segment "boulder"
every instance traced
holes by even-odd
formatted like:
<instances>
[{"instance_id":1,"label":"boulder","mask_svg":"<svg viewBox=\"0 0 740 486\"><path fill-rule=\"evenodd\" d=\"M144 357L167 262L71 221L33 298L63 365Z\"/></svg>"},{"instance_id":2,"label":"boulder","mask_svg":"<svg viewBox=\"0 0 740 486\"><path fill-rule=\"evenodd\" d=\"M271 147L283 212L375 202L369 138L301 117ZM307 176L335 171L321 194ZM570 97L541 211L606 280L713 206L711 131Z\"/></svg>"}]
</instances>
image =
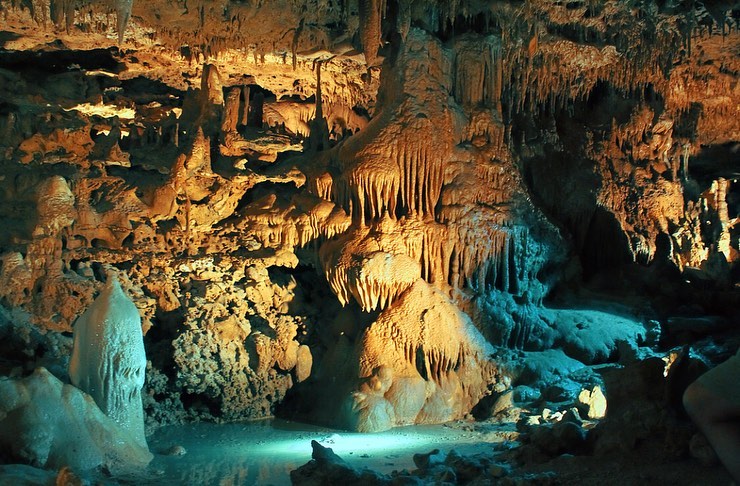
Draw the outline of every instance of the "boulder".
<instances>
[{"instance_id":1,"label":"boulder","mask_svg":"<svg viewBox=\"0 0 740 486\"><path fill-rule=\"evenodd\" d=\"M0 454L14 461L40 468L57 469L67 466L78 472L103 466L114 474L145 467L153 457L129 430L123 428L101 411L90 396L73 386L64 384L44 368L38 368L32 375L19 379L0 379L0 396L4 397L0 403Z\"/></svg>"}]
</instances>

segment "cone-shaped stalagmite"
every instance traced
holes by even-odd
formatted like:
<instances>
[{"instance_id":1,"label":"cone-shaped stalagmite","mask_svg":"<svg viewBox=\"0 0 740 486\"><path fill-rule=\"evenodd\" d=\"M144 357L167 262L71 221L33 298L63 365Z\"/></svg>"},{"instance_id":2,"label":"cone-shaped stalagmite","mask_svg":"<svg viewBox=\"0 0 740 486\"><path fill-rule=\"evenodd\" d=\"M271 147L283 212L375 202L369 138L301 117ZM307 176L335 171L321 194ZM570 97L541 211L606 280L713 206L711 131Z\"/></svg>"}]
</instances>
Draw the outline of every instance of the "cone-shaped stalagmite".
<instances>
[{"instance_id":1,"label":"cone-shaped stalagmite","mask_svg":"<svg viewBox=\"0 0 740 486\"><path fill-rule=\"evenodd\" d=\"M69 367L70 379L74 385L91 395L102 411L116 422L140 444L146 448L141 391L144 383L146 362L139 311L122 289L117 279L111 277L101 294L77 321L74 328L74 345Z\"/></svg>"}]
</instances>

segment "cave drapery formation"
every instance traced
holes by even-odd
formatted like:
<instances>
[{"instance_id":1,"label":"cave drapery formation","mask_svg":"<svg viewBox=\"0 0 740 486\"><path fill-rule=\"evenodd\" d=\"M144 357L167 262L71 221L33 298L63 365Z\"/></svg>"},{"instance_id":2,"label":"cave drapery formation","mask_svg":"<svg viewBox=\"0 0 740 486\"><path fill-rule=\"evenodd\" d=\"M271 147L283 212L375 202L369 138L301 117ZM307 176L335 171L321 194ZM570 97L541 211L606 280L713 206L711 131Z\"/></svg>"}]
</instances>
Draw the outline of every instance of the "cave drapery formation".
<instances>
[{"instance_id":1,"label":"cave drapery formation","mask_svg":"<svg viewBox=\"0 0 740 486\"><path fill-rule=\"evenodd\" d=\"M64 380L59 362L71 354L70 330L108 280L116 277L141 314L148 361L143 399L148 426L192 420L235 420L269 416L277 413L369 432L412 423L437 423L465 416L483 396L507 387L518 377L495 358L498 348L542 352L558 346L587 365L614 359L610 346L596 352L571 337L586 317L543 306L543 299L610 274L655 295L655 319L666 319L677 300L732 319L737 300L740 191L736 183L740 155L740 9L731 2L571 0L486 1L478 0L149 0L1 0L0 5L0 216L0 304L9 357L26 348L29 372L42 364ZM629 325L615 318L613 329L629 329Z\"/></svg>"}]
</instances>

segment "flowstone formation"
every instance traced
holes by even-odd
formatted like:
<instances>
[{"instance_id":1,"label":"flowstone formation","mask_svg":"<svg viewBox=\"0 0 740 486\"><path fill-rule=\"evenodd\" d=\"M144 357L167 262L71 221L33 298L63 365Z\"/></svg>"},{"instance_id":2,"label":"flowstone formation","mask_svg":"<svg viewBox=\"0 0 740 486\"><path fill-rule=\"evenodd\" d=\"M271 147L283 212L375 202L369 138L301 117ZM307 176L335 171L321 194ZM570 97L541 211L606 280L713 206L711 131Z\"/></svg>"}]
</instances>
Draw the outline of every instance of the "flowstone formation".
<instances>
[{"instance_id":1,"label":"flowstone formation","mask_svg":"<svg viewBox=\"0 0 740 486\"><path fill-rule=\"evenodd\" d=\"M330 286L343 305L353 300L366 312L381 311L376 321L360 334L354 350L359 359L359 381L378 381L377 385L362 384L353 394L353 415L348 422L354 430L375 431L402 424L442 422L462 417L502 378L490 360L491 349L481 345L482 336L457 310L447 309L434 291L422 289L430 285L445 292L484 292L496 289L517 296L525 303L540 302L548 288L536 276L546 262L559 260L563 242L556 228L530 202L527 190L513 169L512 156L505 145L500 100L501 82L500 39L468 36L448 48L417 28L411 28L394 62L384 73L374 117L365 129L324 156L325 167L313 163L306 168L308 187L342 206L354 223L345 234L320 246L319 257ZM456 62L465 64L467 77L458 78L453 68ZM385 346L399 346L402 350L394 360ZM469 51L484 46L482 57L472 56ZM402 385L395 380L396 375L406 378ZM378 362L377 355L384 355L388 362Z\"/></svg>"},{"instance_id":2,"label":"flowstone formation","mask_svg":"<svg viewBox=\"0 0 740 486\"><path fill-rule=\"evenodd\" d=\"M460 311L440 292L419 279L402 296L395 305L380 313L376 321L362 334L355 349L359 360L359 373L362 383L345 405L350 428L363 432L381 431L398 425L420 423L442 423L464 416L483 396L488 385L497 381L495 365L488 360L493 350L480 334L466 315Z\"/></svg>"},{"instance_id":3,"label":"flowstone formation","mask_svg":"<svg viewBox=\"0 0 740 486\"><path fill-rule=\"evenodd\" d=\"M282 415L366 432L485 415L509 404L575 403L599 387L609 401L609 389L592 368L641 357L646 345L669 348L737 329L740 198L736 166L740 136L740 9L736 3L580 1L275 1L23 2L0 0L0 219L0 330L3 334L1 374L22 378L41 363L64 381L69 334L105 287L106 275L117 275L131 317L140 317L144 346L128 378L146 377L142 397L146 427L197 420L228 421ZM69 379L81 384L79 360L75 353Z\"/></svg>"}]
</instances>

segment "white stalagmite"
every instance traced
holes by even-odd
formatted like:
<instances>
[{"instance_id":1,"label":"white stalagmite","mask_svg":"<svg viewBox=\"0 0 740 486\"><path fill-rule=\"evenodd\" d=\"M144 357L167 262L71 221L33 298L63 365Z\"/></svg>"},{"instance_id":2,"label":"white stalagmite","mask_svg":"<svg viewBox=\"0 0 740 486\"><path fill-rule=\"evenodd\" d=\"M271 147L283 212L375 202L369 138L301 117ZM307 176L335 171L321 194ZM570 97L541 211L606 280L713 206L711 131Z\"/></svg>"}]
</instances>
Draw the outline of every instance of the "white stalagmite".
<instances>
[{"instance_id":1,"label":"white stalagmite","mask_svg":"<svg viewBox=\"0 0 740 486\"><path fill-rule=\"evenodd\" d=\"M104 290L77 321L74 327L74 341L69 373L72 384L91 395L102 411L129 433L136 442L146 448L141 391L145 377L146 360L139 312L133 303L123 292L117 279L110 278Z\"/></svg>"}]
</instances>

